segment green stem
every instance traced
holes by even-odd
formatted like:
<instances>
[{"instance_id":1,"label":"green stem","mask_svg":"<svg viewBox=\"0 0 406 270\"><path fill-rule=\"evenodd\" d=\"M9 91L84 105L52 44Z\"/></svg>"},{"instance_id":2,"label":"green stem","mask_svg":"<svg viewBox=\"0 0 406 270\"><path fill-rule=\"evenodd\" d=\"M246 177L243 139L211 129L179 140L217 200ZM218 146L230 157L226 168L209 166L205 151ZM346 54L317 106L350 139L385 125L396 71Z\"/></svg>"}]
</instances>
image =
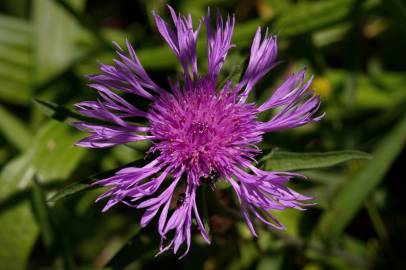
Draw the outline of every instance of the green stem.
<instances>
[{"instance_id":1,"label":"green stem","mask_svg":"<svg viewBox=\"0 0 406 270\"><path fill-rule=\"evenodd\" d=\"M374 203L370 200L366 200L365 205L367 211L373 226L379 238L382 242L385 242L388 238L388 233L384 224L383 220L380 215L378 210Z\"/></svg>"}]
</instances>

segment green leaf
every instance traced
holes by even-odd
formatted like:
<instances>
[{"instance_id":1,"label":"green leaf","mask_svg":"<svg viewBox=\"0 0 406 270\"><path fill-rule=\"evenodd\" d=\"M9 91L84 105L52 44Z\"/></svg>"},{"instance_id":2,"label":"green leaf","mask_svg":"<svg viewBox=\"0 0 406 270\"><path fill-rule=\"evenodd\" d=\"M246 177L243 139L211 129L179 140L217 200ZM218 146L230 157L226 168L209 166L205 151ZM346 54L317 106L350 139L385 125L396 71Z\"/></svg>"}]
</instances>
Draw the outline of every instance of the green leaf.
<instances>
[{"instance_id":1,"label":"green leaf","mask_svg":"<svg viewBox=\"0 0 406 270\"><path fill-rule=\"evenodd\" d=\"M0 98L1 100L20 105L25 104L28 102L31 92L32 80L32 47L31 43L32 39L32 28L30 24L24 20L3 15L0 15Z\"/></svg>"},{"instance_id":2,"label":"green leaf","mask_svg":"<svg viewBox=\"0 0 406 270\"><path fill-rule=\"evenodd\" d=\"M158 69L175 66L179 63L178 62L176 58L167 46L164 45L162 46L151 48L147 48L137 51L137 54L141 62L146 69Z\"/></svg>"},{"instance_id":3,"label":"green leaf","mask_svg":"<svg viewBox=\"0 0 406 270\"><path fill-rule=\"evenodd\" d=\"M337 151L317 153L304 153L286 152L278 151L272 152L260 160L265 163L265 169L273 171L287 171L302 170L331 167L343 162L360 159L370 159L372 155L358 151L347 150L343 151Z\"/></svg>"},{"instance_id":4,"label":"green leaf","mask_svg":"<svg viewBox=\"0 0 406 270\"><path fill-rule=\"evenodd\" d=\"M37 235L38 229L28 201L26 200L14 207L5 211L0 214L0 243L1 247L0 252L0 269L14 269L16 270L25 269L25 265ZM6 165L1 172L0 177L1 188L0 191L0 201L5 200L15 192L25 189L33 176L34 170L29 164L29 156L25 155L13 160Z\"/></svg>"},{"instance_id":5,"label":"green leaf","mask_svg":"<svg viewBox=\"0 0 406 270\"><path fill-rule=\"evenodd\" d=\"M373 74L369 76L360 76L357 87L358 91L356 92L355 101L358 107L369 109L372 108L377 108L382 109L387 108L398 105L400 101L404 100L406 97L406 92L404 86L406 82L405 76L405 72L385 72L380 74Z\"/></svg>"},{"instance_id":6,"label":"green leaf","mask_svg":"<svg viewBox=\"0 0 406 270\"><path fill-rule=\"evenodd\" d=\"M282 13L280 17L276 19L275 25L273 27L273 31L280 32L281 36L286 38L302 34L329 27L343 21L348 18L348 17L352 11L353 7L357 2L356 0L332 0L330 1L324 1L310 2L304 1L290 7ZM368 1L364 1L363 6L364 9L369 9L380 3L374 0L370 0Z\"/></svg>"},{"instance_id":7,"label":"green leaf","mask_svg":"<svg viewBox=\"0 0 406 270\"><path fill-rule=\"evenodd\" d=\"M20 68L30 69L32 66L32 58L31 60L32 54L30 46L23 46L26 44L5 44L0 41L0 57L3 63L8 65L10 68L14 68L9 64L15 65L15 68ZM3 70L0 74L4 75L7 70ZM21 42L26 42L28 41L22 40L15 40ZM30 74L24 76L26 77L30 75ZM26 38L29 39L28 35ZM6 43L7 41L2 40ZM27 70L23 70L22 72L26 71Z\"/></svg>"},{"instance_id":8,"label":"green leaf","mask_svg":"<svg viewBox=\"0 0 406 270\"><path fill-rule=\"evenodd\" d=\"M42 112L49 117L61 122L70 122L76 120L81 120L90 122L94 122L96 120L94 119L88 118L77 113L76 113L69 109L63 106L56 104L52 102L46 101L36 98L34 98L33 101L36 105L38 105Z\"/></svg>"},{"instance_id":9,"label":"green leaf","mask_svg":"<svg viewBox=\"0 0 406 270\"><path fill-rule=\"evenodd\" d=\"M77 45L77 41L82 34L83 30L73 17L55 1L51 0L33 0L32 16L33 18L35 52L34 56L35 66L35 78L37 82L43 82L67 67L69 64L80 56L81 52ZM70 0L65 2L80 10L84 8L85 0Z\"/></svg>"},{"instance_id":10,"label":"green leaf","mask_svg":"<svg viewBox=\"0 0 406 270\"><path fill-rule=\"evenodd\" d=\"M104 45L105 48L112 48L111 43L107 41L97 25L92 21L90 17L83 13L82 12L86 1L82 0L54 0L53 2L57 3L70 17L74 18L77 23L81 25L83 29L89 30L94 36L97 40L97 43Z\"/></svg>"},{"instance_id":11,"label":"green leaf","mask_svg":"<svg viewBox=\"0 0 406 270\"><path fill-rule=\"evenodd\" d=\"M53 227L49 210L48 206L45 199L45 193L42 187L34 175L32 183L32 187L33 185L32 192L33 210L36 216L37 221L40 228L41 236L42 236L45 247L48 249L54 244L55 238Z\"/></svg>"},{"instance_id":12,"label":"green leaf","mask_svg":"<svg viewBox=\"0 0 406 270\"><path fill-rule=\"evenodd\" d=\"M27 21L17 18L11 16L3 15L5 14L0 14L0 29L6 29L12 32L17 33L29 33L29 28L27 28ZM1 36L1 38L4 38L4 36Z\"/></svg>"},{"instance_id":13,"label":"green leaf","mask_svg":"<svg viewBox=\"0 0 406 270\"><path fill-rule=\"evenodd\" d=\"M58 220L58 210L50 207L47 203L45 190L43 185L40 184L35 176L34 177L32 183L32 209L39 227L43 242L48 252L52 253L55 252L61 252L64 263L64 269L76 269L74 260L70 251L69 250L69 245L67 241L68 236L65 233L65 225L60 223Z\"/></svg>"},{"instance_id":14,"label":"green leaf","mask_svg":"<svg viewBox=\"0 0 406 270\"><path fill-rule=\"evenodd\" d=\"M144 231L138 227L132 232L132 236L129 239L117 252L110 260L105 266L108 269L134 269L130 266L142 264L142 262L148 260L154 256L157 252L157 246L159 241L155 235L151 239L147 239L143 237ZM159 260L159 257L154 259Z\"/></svg>"},{"instance_id":15,"label":"green leaf","mask_svg":"<svg viewBox=\"0 0 406 270\"><path fill-rule=\"evenodd\" d=\"M29 189L34 175L37 175L39 180L44 183L50 180L60 179L64 179L68 177L79 163L85 153L84 149L74 147L73 144L78 140L80 135L64 124L53 121L43 126L38 132L32 141L31 146L24 154L19 156L8 163L3 169L0 174L0 202L6 201L13 194ZM38 228L30 206L27 200L23 200L20 204L8 208L4 206L5 210L0 213L0 242L1 246L0 253L0 269L25 269L27 260L37 236Z\"/></svg>"},{"instance_id":16,"label":"green leaf","mask_svg":"<svg viewBox=\"0 0 406 270\"><path fill-rule=\"evenodd\" d=\"M363 202L370 193L384 178L391 165L402 150L405 144L406 138L406 116L377 144L373 153L374 159L368 162L365 166L356 176L352 177L342 188L332 203L332 207L323 214L320 220L316 231L324 238L330 239L339 236L362 206Z\"/></svg>"},{"instance_id":17,"label":"green leaf","mask_svg":"<svg viewBox=\"0 0 406 270\"><path fill-rule=\"evenodd\" d=\"M28 50L31 48L31 35L32 29L30 25L27 21L17 18L0 14L0 43L3 48L19 49L23 49ZM9 57L9 56L4 54L0 54L0 58ZM25 59L26 61L31 59Z\"/></svg>"},{"instance_id":18,"label":"green leaf","mask_svg":"<svg viewBox=\"0 0 406 270\"><path fill-rule=\"evenodd\" d=\"M4 12L8 14L12 14L19 17L27 17L27 11L29 7L29 1L27 0L14 1L12 0L3 0L2 3L2 12Z\"/></svg>"},{"instance_id":19,"label":"green leaf","mask_svg":"<svg viewBox=\"0 0 406 270\"><path fill-rule=\"evenodd\" d=\"M84 192L98 187L91 185L95 180L102 179L109 177L115 174L120 169L132 166L140 167L149 161L142 158L138 160L124 165L117 168L100 173L90 176L83 180L69 185L63 188L51 197L48 201L53 202L60 200L73 195L79 192Z\"/></svg>"},{"instance_id":20,"label":"green leaf","mask_svg":"<svg viewBox=\"0 0 406 270\"><path fill-rule=\"evenodd\" d=\"M29 134L27 128L24 127L24 123L19 119L9 112L2 106L0 104L0 131L9 142L10 142L20 150L23 151L26 149L31 139Z\"/></svg>"},{"instance_id":21,"label":"green leaf","mask_svg":"<svg viewBox=\"0 0 406 270\"><path fill-rule=\"evenodd\" d=\"M70 122L83 121L88 123L103 124L111 124L107 122L102 120L101 120L84 116L77 113L65 107L52 102L42 100L38 98L34 98L33 101L42 111L47 116L61 122L72 123Z\"/></svg>"},{"instance_id":22,"label":"green leaf","mask_svg":"<svg viewBox=\"0 0 406 270\"><path fill-rule=\"evenodd\" d=\"M7 148L0 148L0 165L3 165L3 162L5 162L8 156L9 155L8 150Z\"/></svg>"},{"instance_id":23,"label":"green leaf","mask_svg":"<svg viewBox=\"0 0 406 270\"><path fill-rule=\"evenodd\" d=\"M31 99L32 89L30 85L24 82L18 82L10 80L4 77L0 76L0 100L13 104L20 105L28 105Z\"/></svg>"},{"instance_id":24,"label":"green leaf","mask_svg":"<svg viewBox=\"0 0 406 270\"><path fill-rule=\"evenodd\" d=\"M404 86L406 83L405 72L382 71L375 74L366 74L368 75L361 74L357 75L357 90L354 97L355 107L361 109L386 109L394 106L398 106L406 97L406 93ZM333 69L326 73L328 79L337 90L343 88L346 74L344 70ZM343 91L340 95L341 100L345 98L345 94Z\"/></svg>"},{"instance_id":25,"label":"green leaf","mask_svg":"<svg viewBox=\"0 0 406 270\"><path fill-rule=\"evenodd\" d=\"M93 178L93 180L98 179L92 176L83 181L75 183L73 183L67 186L60 190L49 199L47 200L50 202L55 202L65 198L69 197L78 193L90 190L94 188L91 184Z\"/></svg>"}]
</instances>

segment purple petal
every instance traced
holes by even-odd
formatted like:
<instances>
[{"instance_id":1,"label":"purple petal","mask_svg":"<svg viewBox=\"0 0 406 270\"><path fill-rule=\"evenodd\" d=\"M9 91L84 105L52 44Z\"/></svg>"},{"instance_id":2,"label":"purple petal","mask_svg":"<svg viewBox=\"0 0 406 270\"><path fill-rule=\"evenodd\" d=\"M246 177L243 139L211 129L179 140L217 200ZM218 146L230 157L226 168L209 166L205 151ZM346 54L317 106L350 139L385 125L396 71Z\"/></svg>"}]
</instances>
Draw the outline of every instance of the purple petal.
<instances>
[{"instance_id":1,"label":"purple petal","mask_svg":"<svg viewBox=\"0 0 406 270\"><path fill-rule=\"evenodd\" d=\"M208 9L208 13L204 20L206 26L207 32L207 46L208 68L208 75L211 77L217 78L218 75L227 55L229 49L235 46L231 44L232 33L233 35L235 21L235 17L233 15L232 20L229 15L225 24L224 23L220 13L218 11L216 18L216 28L214 32L210 25L210 9Z\"/></svg>"},{"instance_id":2,"label":"purple petal","mask_svg":"<svg viewBox=\"0 0 406 270\"><path fill-rule=\"evenodd\" d=\"M244 89L240 96L240 102L245 102L250 92L257 82L277 64L276 60L277 56L277 40L276 36L268 36L268 28L261 43L261 28L259 27L256 33L251 47L251 51L248 66L244 74L242 81L236 86L236 90L240 91L243 87Z\"/></svg>"},{"instance_id":3,"label":"purple petal","mask_svg":"<svg viewBox=\"0 0 406 270\"><path fill-rule=\"evenodd\" d=\"M159 15L154 12L153 15L154 15L158 31L159 31L164 39L182 64L184 69L185 79L190 81L191 79L189 75L189 68L193 69L192 70L193 76L196 80L197 76L197 55L196 48L197 38L200 28L200 23L196 30L193 29L193 25L191 15L189 15L186 17L182 15L177 16L175 11L168 4L168 8L171 14L172 19L175 26L175 30L172 29Z\"/></svg>"}]
</instances>

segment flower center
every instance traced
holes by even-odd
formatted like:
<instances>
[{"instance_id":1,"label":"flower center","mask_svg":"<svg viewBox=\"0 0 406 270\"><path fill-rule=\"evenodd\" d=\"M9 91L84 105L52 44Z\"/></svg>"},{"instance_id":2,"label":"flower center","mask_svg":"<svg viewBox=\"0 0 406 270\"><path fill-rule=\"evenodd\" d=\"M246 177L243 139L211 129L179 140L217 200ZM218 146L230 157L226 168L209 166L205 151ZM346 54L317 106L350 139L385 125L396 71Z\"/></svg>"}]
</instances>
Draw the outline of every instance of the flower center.
<instances>
[{"instance_id":1,"label":"flower center","mask_svg":"<svg viewBox=\"0 0 406 270\"><path fill-rule=\"evenodd\" d=\"M233 97L223 94L212 94L199 91L191 91L187 93L176 96L170 94L161 96L159 100L153 104L149 113L151 121L151 133L156 139L152 150L160 151L163 162L168 162L178 168L184 168L196 178L201 177L206 177L215 172L225 174L232 165L244 159L251 159L257 151L252 146L261 140L260 134L256 132L256 123L255 119L256 109L249 105L236 103Z\"/></svg>"},{"instance_id":2,"label":"flower center","mask_svg":"<svg viewBox=\"0 0 406 270\"><path fill-rule=\"evenodd\" d=\"M211 128L207 122L203 121L192 121L190 125L186 128L186 132L190 134L191 138L191 141L195 144L206 144L208 140L212 139L209 133L209 128Z\"/></svg>"}]
</instances>

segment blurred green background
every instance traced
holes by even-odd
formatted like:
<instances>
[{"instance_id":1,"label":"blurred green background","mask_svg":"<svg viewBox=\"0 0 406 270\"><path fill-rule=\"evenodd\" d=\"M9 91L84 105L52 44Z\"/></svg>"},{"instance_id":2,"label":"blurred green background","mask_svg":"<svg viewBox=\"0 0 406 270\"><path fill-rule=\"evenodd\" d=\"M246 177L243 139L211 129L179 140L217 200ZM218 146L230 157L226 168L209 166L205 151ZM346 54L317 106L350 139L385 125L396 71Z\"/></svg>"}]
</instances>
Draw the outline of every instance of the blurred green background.
<instances>
[{"instance_id":1,"label":"blurred green background","mask_svg":"<svg viewBox=\"0 0 406 270\"><path fill-rule=\"evenodd\" d=\"M176 267L180 269L307 269L406 269L406 259L401 250L406 240L406 219L403 199L406 195L404 169L406 157L406 3L401 0L239 0L205 0L189 1L139 0L0 0L0 269L156 269ZM169 253L154 258L159 242L154 224L142 230L138 227L140 212L120 205L104 214L100 213L103 203L93 203L101 189L91 190L88 185L95 175L143 158L147 143L137 143L132 148L121 146L110 149L87 150L74 147L74 142L84 136L66 124L75 116L70 110L74 102L96 98L95 92L86 87L85 74L96 72L99 61L111 64L114 57L111 40L124 43L126 36L132 42L145 68L159 84L166 86L167 76L176 76L180 66L155 29L151 11L156 10L168 19L167 2L180 12L192 14L195 21L205 14L208 6L219 8L223 14L235 12L237 23L232 43L238 45L230 53L222 76L237 78L246 63L252 38L258 25L268 26L272 32L278 34L280 58L283 62L259 83L252 99L261 103L288 73L306 66L316 77L312 87L322 96L322 110L327 113L323 121L293 130L267 135L261 147L267 151L260 165L268 169L300 170L309 179L293 181L292 186L304 194L315 196L316 205L305 212L287 211L275 214L288 228L283 232L273 232L259 226L259 239L252 238L244 224L230 208L216 213L212 202L232 199L228 187L220 187L210 198L208 219L211 226L212 246L205 245L195 229L192 248L188 256L181 260ZM206 69L204 34L203 29L198 46L201 74ZM371 159L359 151L330 151L356 149L373 154Z\"/></svg>"}]
</instances>

